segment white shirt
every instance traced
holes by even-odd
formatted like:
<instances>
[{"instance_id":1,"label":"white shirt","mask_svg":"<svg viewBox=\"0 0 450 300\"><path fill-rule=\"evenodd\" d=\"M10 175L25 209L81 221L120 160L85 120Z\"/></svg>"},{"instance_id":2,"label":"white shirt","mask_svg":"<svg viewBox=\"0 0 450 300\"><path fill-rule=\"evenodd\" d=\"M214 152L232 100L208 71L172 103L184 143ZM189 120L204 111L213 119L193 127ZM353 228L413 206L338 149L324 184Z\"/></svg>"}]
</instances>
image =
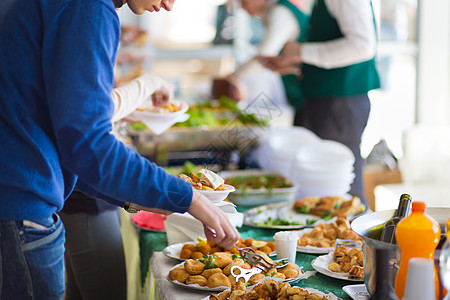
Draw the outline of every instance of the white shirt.
<instances>
[{"instance_id":1,"label":"white shirt","mask_svg":"<svg viewBox=\"0 0 450 300\"><path fill-rule=\"evenodd\" d=\"M112 94L112 99L114 103L114 113L111 122L115 122L125 117L133 112L137 108L142 105L147 98L161 87L162 79L156 76L147 73L137 78L132 80L128 83L121 86L113 89Z\"/></svg>"},{"instance_id":2,"label":"white shirt","mask_svg":"<svg viewBox=\"0 0 450 300\"><path fill-rule=\"evenodd\" d=\"M325 3L331 16L335 18L344 37L333 40L324 42L313 42L303 43L301 47L301 57L303 62L309 64L326 69L342 67L366 61L374 57L376 50L376 37L370 0L325 0Z\"/></svg>"},{"instance_id":3,"label":"white shirt","mask_svg":"<svg viewBox=\"0 0 450 300\"><path fill-rule=\"evenodd\" d=\"M268 7L265 13L262 17L262 20L265 27L265 33L261 42L258 46L258 55L269 56L277 56L287 41L296 41L300 34L300 29L298 23L298 21L293 13L285 5L273 4ZM258 74L264 67L254 58L243 64L235 71L234 75L238 77L244 74Z\"/></svg>"}]
</instances>

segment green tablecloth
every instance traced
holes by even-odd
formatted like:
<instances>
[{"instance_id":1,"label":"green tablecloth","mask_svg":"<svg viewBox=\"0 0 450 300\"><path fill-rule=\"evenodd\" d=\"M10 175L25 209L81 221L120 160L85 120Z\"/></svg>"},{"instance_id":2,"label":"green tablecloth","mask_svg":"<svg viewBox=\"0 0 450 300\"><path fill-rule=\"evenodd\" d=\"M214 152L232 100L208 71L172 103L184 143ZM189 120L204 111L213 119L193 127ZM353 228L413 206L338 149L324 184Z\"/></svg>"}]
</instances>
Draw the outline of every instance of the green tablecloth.
<instances>
[{"instance_id":1,"label":"green tablecloth","mask_svg":"<svg viewBox=\"0 0 450 300\"><path fill-rule=\"evenodd\" d=\"M168 245L167 238L165 233L155 232L141 231L139 239L140 245L141 267L141 282L143 286L149 273L149 265L150 259L154 251L161 251ZM294 285L305 288L314 288L326 292L330 292L343 299L351 299L342 289L343 286L353 284L355 283L353 282L336 279L317 273L316 275L302 280ZM277 230L255 228L243 225L245 226L238 228L243 239L250 238L268 240L272 240L274 235ZM303 271L310 271L314 270L311 265L311 261L317 257L316 255L301 253L297 253L296 262L299 266L303 266Z\"/></svg>"}]
</instances>

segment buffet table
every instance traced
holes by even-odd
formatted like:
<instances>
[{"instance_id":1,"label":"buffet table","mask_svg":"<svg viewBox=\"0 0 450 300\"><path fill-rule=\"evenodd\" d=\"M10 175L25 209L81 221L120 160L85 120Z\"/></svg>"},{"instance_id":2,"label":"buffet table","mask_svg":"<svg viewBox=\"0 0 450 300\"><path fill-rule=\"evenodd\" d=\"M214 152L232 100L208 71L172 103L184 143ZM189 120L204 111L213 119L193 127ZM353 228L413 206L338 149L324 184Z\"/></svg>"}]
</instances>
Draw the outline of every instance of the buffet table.
<instances>
[{"instance_id":1,"label":"buffet table","mask_svg":"<svg viewBox=\"0 0 450 300\"><path fill-rule=\"evenodd\" d=\"M138 245L138 249L134 249L134 253L139 252L139 258L133 255L133 249L126 249L134 246L130 241L125 241L124 246L126 251L128 272L131 272L128 277L128 289L135 289L128 292L128 299L201 299L208 295L203 292L193 291L186 288L181 288L170 283L166 278L169 269L180 262L166 257L161 252L167 245L167 239L166 234L161 232L141 231L134 228L131 224L129 216L124 215L124 219L123 234L129 235L123 240L131 238L129 237L134 234ZM343 286L357 283L333 278L317 273L315 275L301 280L294 285L304 288L315 288L327 293L330 292L343 299L351 299L342 289ZM245 225L238 229L243 239L250 238L266 240L272 240L274 234L277 230L269 229L254 228ZM297 253L296 262L299 266L303 266L303 271L314 271L310 262L318 256L316 255L301 253ZM128 232L134 229L134 233Z\"/></svg>"}]
</instances>

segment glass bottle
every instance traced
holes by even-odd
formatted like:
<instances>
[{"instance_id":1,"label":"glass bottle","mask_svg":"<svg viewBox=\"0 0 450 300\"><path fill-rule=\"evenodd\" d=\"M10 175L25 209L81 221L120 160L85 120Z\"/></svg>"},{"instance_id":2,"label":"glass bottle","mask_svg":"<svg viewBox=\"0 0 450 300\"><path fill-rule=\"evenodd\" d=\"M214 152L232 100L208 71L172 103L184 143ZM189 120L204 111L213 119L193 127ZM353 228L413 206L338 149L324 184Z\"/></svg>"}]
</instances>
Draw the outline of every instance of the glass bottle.
<instances>
[{"instance_id":1,"label":"glass bottle","mask_svg":"<svg viewBox=\"0 0 450 300\"><path fill-rule=\"evenodd\" d=\"M394 216L385 223L381 238L381 241L393 244L396 244L395 234L395 230L398 223L409 214L412 198L409 194L402 194L400 198L398 207L394 214Z\"/></svg>"},{"instance_id":2,"label":"glass bottle","mask_svg":"<svg viewBox=\"0 0 450 300\"><path fill-rule=\"evenodd\" d=\"M450 289L450 218L449 218L446 224L446 240L443 245L441 249L439 261L440 270L440 274L443 286L444 286L447 291L447 295L445 296L444 300L450 300L450 293L448 292Z\"/></svg>"},{"instance_id":3,"label":"glass bottle","mask_svg":"<svg viewBox=\"0 0 450 300\"><path fill-rule=\"evenodd\" d=\"M395 281L395 292L398 298L403 298L408 269L409 260L414 257L421 257L430 259L434 262L434 252L440 240L440 227L437 221L427 214L425 212L426 206L424 202L412 202L412 213L397 224L396 233L396 239L401 251L401 259L400 264ZM434 267L434 276L437 298L439 294L439 278Z\"/></svg>"},{"instance_id":4,"label":"glass bottle","mask_svg":"<svg viewBox=\"0 0 450 300\"><path fill-rule=\"evenodd\" d=\"M376 248L375 252L376 266L376 271L375 275L376 281L375 289L374 293L370 296L369 300L397 300L400 299L396 296L392 286L390 285L392 273L390 272L391 266L390 261L393 255L394 250L387 248Z\"/></svg>"}]
</instances>

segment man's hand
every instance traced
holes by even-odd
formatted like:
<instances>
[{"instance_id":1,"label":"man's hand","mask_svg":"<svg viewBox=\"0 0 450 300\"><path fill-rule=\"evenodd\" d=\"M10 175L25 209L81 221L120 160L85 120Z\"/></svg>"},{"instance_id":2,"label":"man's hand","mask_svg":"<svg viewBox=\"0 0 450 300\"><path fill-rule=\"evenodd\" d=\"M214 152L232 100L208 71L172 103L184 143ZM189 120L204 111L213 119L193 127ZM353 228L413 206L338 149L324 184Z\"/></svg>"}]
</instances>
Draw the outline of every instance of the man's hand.
<instances>
[{"instance_id":1,"label":"man's hand","mask_svg":"<svg viewBox=\"0 0 450 300\"><path fill-rule=\"evenodd\" d=\"M233 247L240 237L239 233L236 229L230 222L227 215L209 201L205 196L194 190L192 202L188 212L203 224L206 238L222 246L226 249Z\"/></svg>"},{"instance_id":2,"label":"man's hand","mask_svg":"<svg viewBox=\"0 0 450 300\"><path fill-rule=\"evenodd\" d=\"M287 42L284 46L282 51L280 55L273 57L259 56L258 60L262 65L271 70L275 72L279 73L283 75L288 74L300 74L300 68L299 66L302 61L300 55L301 44L297 42Z\"/></svg>"},{"instance_id":3,"label":"man's hand","mask_svg":"<svg viewBox=\"0 0 450 300\"><path fill-rule=\"evenodd\" d=\"M156 107L160 107L165 105L172 101L174 97L174 90L172 84L171 84L164 80L160 80L162 81L161 86L159 89L154 92L151 96L153 105Z\"/></svg>"}]
</instances>

